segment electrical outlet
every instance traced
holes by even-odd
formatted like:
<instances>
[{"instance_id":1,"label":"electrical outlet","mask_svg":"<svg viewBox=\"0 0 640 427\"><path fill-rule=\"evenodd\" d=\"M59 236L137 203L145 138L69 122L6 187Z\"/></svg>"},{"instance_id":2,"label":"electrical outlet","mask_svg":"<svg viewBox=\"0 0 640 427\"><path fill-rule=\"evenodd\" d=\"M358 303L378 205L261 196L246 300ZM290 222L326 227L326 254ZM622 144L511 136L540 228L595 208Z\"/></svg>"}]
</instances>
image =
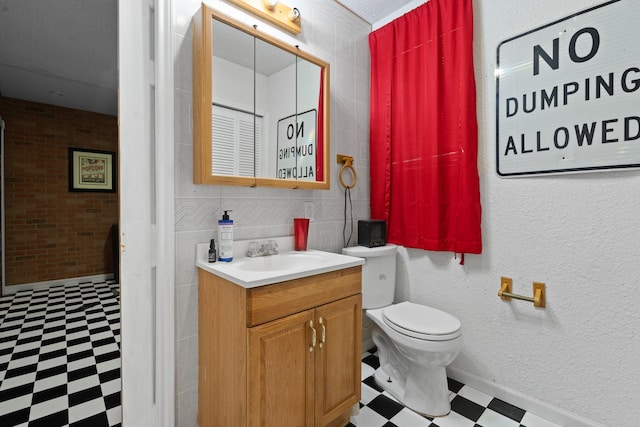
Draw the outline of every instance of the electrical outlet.
<instances>
[{"instance_id":1,"label":"electrical outlet","mask_svg":"<svg viewBox=\"0 0 640 427\"><path fill-rule=\"evenodd\" d=\"M314 218L313 217L313 212L314 208L313 203L312 201L307 201L303 203L304 209L304 217L310 219Z\"/></svg>"}]
</instances>

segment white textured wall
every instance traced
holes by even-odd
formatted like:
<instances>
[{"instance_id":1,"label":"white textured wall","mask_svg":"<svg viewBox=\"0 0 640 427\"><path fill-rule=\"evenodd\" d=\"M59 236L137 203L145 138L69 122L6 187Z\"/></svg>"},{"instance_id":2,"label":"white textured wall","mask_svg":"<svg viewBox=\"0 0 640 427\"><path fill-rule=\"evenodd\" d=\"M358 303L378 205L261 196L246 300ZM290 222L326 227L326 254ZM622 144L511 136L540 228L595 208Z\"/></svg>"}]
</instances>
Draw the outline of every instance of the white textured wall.
<instances>
[{"instance_id":1,"label":"white textured wall","mask_svg":"<svg viewBox=\"0 0 640 427\"><path fill-rule=\"evenodd\" d=\"M302 34L294 37L239 11L226 1L210 0L207 4L248 24L258 23L260 29L330 62L331 130L331 150L328 160L331 166L331 190L295 190L194 185L192 179L192 31L191 18L200 6L200 0L174 0L174 53L176 77L175 87L176 197L176 265L177 365L176 427L196 427L197 404L197 272L195 266L195 245L215 237L216 225L223 209L233 209L231 216L235 221L235 238L240 239L292 235L293 217L304 215L303 202L314 201L314 216L310 228L309 247L337 252L342 248L342 223L344 199L337 177L338 169L335 159L338 153L354 156L359 181L352 193L355 220L369 217L369 174L368 163L369 71L368 38L370 27L331 0L302 1L296 4L302 15Z\"/></svg>"},{"instance_id":2,"label":"white textured wall","mask_svg":"<svg viewBox=\"0 0 640 427\"><path fill-rule=\"evenodd\" d=\"M475 64L478 100L479 142L480 146L478 162L481 182L483 255L466 255L464 266L460 266L451 254L409 250L402 252L402 267L409 280L398 289L398 296L434 306L455 314L464 326L465 347L452 367L480 377L498 388L508 388L606 426L636 426L640 417L640 292L638 255L640 251L640 171L610 172L529 178L500 179L495 169L495 82L494 73L497 44L506 39L603 2L580 0L475 0ZM545 282L547 287L547 309L537 309L525 301L502 302L497 296L501 276L513 277L515 293L530 295L532 281Z\"/></svg>"}]
</instances>

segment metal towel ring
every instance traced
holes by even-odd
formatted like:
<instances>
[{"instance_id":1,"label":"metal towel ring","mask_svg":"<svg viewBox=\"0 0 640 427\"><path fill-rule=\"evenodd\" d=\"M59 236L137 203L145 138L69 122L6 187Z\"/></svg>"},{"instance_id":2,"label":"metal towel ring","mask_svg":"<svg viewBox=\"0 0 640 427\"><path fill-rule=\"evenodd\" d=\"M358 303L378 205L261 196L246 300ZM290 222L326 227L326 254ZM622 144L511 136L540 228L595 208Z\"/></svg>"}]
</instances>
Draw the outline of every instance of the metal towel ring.
<instances>
[{"instance_id":1,"label":"metal towel ring","mask_svg":"<svg viewBox=\"0 0 640 427\"><path fill-rule=\"evenodd\" d=\"M343 165L339 172L339 180L341 185L345 188L349 189L353 188L356 184L357 180L357 174L351 163L352 162L346 161ZM350 169L353 175L353 180L351 184L350 185L346 185L343 180L343 174L346 168Z\"/></svg>"}]
</instances>

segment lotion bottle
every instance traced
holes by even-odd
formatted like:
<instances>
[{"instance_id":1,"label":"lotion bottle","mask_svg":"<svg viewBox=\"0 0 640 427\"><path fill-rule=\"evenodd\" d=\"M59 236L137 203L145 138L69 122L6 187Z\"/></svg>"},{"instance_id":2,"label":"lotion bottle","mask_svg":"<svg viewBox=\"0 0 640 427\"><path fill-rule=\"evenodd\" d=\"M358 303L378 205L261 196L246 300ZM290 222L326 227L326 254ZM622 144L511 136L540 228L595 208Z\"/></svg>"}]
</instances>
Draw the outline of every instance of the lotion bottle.
<instances>
[{"instance_id":1,"label":"lotion bottle","mask_svg":"<svg viewBox=\"0 0 640 427\"><path fill-rule=\"evenodd\" d=\"M218 252L218 260L224 262L231 262L233 259L233 220L230 219L228 213L231 210L225 210L221 220L218 221L218 243L219 247Z\"/></svg>"}]
</instances>

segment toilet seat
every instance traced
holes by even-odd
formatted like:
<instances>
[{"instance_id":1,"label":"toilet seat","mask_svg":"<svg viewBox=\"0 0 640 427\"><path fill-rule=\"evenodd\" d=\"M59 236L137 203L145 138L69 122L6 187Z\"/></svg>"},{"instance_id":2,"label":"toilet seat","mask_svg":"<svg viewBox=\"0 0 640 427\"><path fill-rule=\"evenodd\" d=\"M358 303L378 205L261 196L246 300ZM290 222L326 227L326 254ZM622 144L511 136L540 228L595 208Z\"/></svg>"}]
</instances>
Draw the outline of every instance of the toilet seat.
<instances>
[{"instance_id":1,"label":"toilet seat","mask_svg":"<svg viewBox=\"0 0 640 427\"><path fill-rule=\"evenodd\" d=\"M409 302L403 302L382 309L382 318L387 325L398 333L415 338L428 341L443 341L455 339L461 335L461 323L457 318L450 314L434 308Z\"/></svg>"}]
</instances>

